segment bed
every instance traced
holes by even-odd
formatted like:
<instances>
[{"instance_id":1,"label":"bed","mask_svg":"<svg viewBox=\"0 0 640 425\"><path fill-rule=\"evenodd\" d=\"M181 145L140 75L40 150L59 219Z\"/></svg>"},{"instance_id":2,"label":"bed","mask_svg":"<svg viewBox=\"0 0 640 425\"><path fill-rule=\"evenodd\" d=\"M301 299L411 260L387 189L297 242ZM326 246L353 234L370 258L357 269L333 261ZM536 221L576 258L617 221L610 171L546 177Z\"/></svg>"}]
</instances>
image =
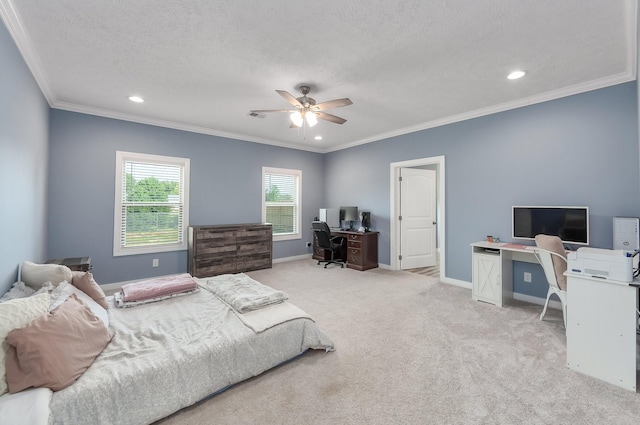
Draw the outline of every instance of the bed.
<instances>
[{"instance_id":1,"label":"bed","mask_svg":"<svg viewBox=\"0 0 640 425\"><path fill-rule=\"evenodd\" d=\"M109 326L113 338L91 365L75 383L62 390L53 392L48 403L50 413L48 424L149 424L221 391L236 383L248 379L300 355L309 349L333 351L333 343L304 311L285 301L241 314L210 291L206 284L207 278L199 279L200 288L192 294L129 308L115 308L113 297L107 297ZM28 390L37 393L42 400L42 391Z\"/></svg>"}]
</instances>

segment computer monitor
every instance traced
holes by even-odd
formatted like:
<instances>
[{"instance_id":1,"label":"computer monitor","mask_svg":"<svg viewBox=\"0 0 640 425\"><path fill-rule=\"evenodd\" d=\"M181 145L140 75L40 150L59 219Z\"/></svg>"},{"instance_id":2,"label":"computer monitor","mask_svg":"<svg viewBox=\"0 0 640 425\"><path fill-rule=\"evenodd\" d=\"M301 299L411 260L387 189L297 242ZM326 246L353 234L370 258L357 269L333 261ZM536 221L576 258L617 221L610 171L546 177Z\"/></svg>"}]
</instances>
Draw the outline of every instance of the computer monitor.
<instances>
[{"instance_id":1,"label":"computer monitor","mask_svg":"<svg viewBox=\"0 0 640 425\"><path fill-rule=\"evenodd\" d=\"M326 222L329 227L333 229L337 229L340 228L340 214L338 208L321 208L319 211L319 220Z\"/></svg>"},{"instance_id":2,"label":"computer monitor","mask_svg":"<svg viewBox=\"0 0 640 425\"><path fill-rule=\"evenodd\" d=\"M344 221L349 222L348 228L344 228L344 230L352 230L352 225L353 221L358 221L359 219L358 211L358 207L353 206L347 207L342 206L340 209L340 217L341 223Z\"/></svg>"}]
</instances>

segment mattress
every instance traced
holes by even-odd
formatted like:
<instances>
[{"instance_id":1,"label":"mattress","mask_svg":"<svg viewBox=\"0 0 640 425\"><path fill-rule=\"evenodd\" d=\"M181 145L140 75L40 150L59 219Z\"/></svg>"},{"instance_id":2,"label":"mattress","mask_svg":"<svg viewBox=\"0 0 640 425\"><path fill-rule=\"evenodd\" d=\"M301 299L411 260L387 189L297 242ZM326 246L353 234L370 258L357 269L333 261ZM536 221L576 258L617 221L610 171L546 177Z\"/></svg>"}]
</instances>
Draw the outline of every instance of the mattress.
<instances>
[{"instance_id":1,"label":"mattress","mask_svg":"<svg viewBox=\"0 0 640 425\"><path fill-rule=\"evenodd\" d=\"M85 373L70 387L52 394L49 424L148 424L171 414L234 384L259 374L310 349L333 350L333 343L307 315L262 327L260 332L254 331L239 319L238 314L208 291L202 290L194 294L127 309L109 308L110 329L114 334L113 339ZM254 314L263 315L261 322L270 321L270 306Z\"/></svg>"}]
</instances>

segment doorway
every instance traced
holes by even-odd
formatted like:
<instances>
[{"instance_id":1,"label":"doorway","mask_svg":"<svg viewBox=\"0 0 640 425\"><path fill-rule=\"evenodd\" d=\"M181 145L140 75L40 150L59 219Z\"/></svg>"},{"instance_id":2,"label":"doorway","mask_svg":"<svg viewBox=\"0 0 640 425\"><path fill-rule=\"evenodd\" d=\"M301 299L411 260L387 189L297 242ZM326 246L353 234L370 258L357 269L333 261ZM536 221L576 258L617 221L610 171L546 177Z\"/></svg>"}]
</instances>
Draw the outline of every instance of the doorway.
<instances>
[{"instance_id":1,"label":"doorway","mask_svg":"<svg viewBox=\"0 0 640 425\"><path fill-rule=\"evenodd\" d=\"M437 247L438 251L439 275L441 281L445 276L446 251L445 246L446 242L445 231L445 156L436 157L424 158L391 163L390 166L390 265L392 270L402 270L402 230L400 214L402 202L402 192L400 188L400 176L403 168L428 169L436 170L436 194L435 198ZM424 204L429 204L429 200L423 199Z\"/></svg>"}]
</instances>

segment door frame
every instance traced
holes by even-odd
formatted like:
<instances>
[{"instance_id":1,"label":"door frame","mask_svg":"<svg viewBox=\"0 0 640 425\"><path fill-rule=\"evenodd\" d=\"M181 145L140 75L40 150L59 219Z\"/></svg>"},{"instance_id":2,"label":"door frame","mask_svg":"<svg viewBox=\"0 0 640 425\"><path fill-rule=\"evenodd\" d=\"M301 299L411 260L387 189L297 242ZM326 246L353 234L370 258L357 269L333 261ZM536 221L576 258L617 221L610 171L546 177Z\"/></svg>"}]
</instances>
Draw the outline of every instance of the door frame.
<instances>
[{"instance_id":1,"label":"door frame","mask_svg":"<svg viewBox=\"0 0 640 425\"><path fill-rule=\"evenodd\" d=\"M398 212L400 209L400 192L398 189L400 168L405 168L418 167L428 165L436 165L437 190L436 197L437 230L438 246L437 248L440 252L440 280L445 279L446 261L445 208L445 156L437 156L390 163L390 266L391 270L400 270L398 258L398 252L400 252L400 222L398 219Z\"/></svg>"}]
</instances>

